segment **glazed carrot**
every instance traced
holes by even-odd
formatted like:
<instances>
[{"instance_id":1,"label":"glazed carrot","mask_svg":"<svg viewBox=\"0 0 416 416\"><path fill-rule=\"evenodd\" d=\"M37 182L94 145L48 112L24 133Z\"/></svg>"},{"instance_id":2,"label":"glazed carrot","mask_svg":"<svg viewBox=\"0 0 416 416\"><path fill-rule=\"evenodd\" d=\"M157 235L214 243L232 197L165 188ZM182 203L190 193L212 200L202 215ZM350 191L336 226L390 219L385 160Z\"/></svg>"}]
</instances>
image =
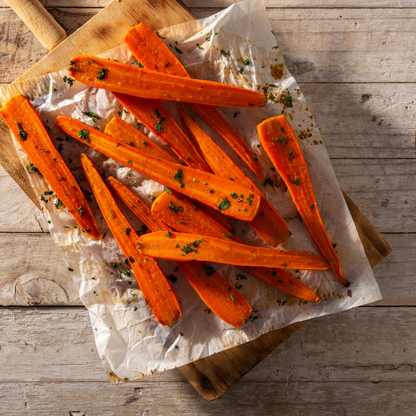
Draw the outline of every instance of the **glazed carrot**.
<instances>
[{"instance_id":1,"label":"glazed carrot","mask_svg":"<svg viewBox=\"0 0 416 416\"><path fill-rule=\"evenodd\" d=\"M303 154L296 136L284 115L282 115L266 120L258 125L258 133L263 146L280 175L284 181L291 194L293 200L302 219L321 252L331 265L339 281L345 286L349 286L349 282L344 276L342 272L340 262L330 240L320 215L312 185L308 172L306 163Z\"/></svg>"},{"instance_id":2,"label":"glazed carrot","mask_svg":"<svg viewBox=\"0 0 416 416\"><path fill-rule=\"evenodd\" d=\"M153 217L167 224L175 230L185 233L209 236L222 239L227 241L231 240L244 244L244 243L211 218L202 210L197 208L188 200L172 193L171 195L163 194L155 200L152 206L152 211ZM285 293L289 294L305 301L314 302L319 302L320 298L308 287L281 269L260 267L249 267L241 269L267 284Z\"/></svg>"},{"instance_id":3,"label":"glazed carrot","mask_svg":"<svg viewBox=\"0 0 416 416\"><path fill-rule=\"evenodd\" d=\"M265 105L266 101L264 94L238 87L211 81L199 80L159 73L127 64L87 55L73 57L68 68L70 76L90 87L101 88L112 91L144 98L172 101L188 102L200 104L215 105L231 107L260 107Z\"/></svg>"},{"instance_id":4,"label":"glazed carrot","mask_svg":"<svg viewBox=\"0 0 416 416\"><path fill-rule=\"evenodd\" d=\"M113 197L93 163L86 154L81 154L80 159L82 168L93 191L101 211L110 229L125 255L128 259L140 287L141 292L152 310L159 323L165 326L174 324L182 315L181 307L177 298L170 284L154 259L145 256L140 253L137 247L139 237L121 211Z\"/></svg>"},{"instance_id":5,"label":"glazed carrot","mask_svg":"<svg viewBox=\"0 0 416 416\"><path fill-rule=\"evenodd\" d=\"M248 319L252 311L252 309L244 297L240 294L224 280L222 276L211 267L199 262L182 262L177 263L194 289L212 312L226 322L236 327L243 325ZM150 209L139 200L136 195L119 181L113 177L108 177L107 182L116 195L123 201L138 218L148 226L151 231L163 231L166 233L172 230L161 221L152 216Z\"/></svg>"},{"instance_id":6,"label":"glazed carrot","mask_svg":"<svg viewBox=\"0 0 416 416\"><path fill-rule=\"evenodd\" d=\"M171 157L168 153L163 150L156 144L146 136L138 130L126 122L115 116L105 127L104 133L126 144L132 145L135 148L159 158L165 159L175 163L177 163L175 159Z\"/></svg>"},{"instance_id":7,"label":"glazed carrot","mask_svg":"<svg viewBox=\"0 0 416 416\"><path fill-rule=\"evenodd\" d=\"M140 62L145 68L162 73L183 77L189 77L189 75L181 63L158 36L147 26L143 23L140 24L130 29L126 34L123 40L126 45L132 53ZM215 107L205 105L193 104L189 105L221 135L231 147L242 159L254 173L258 179L263 180L263 170L254 153L247 145L243 139L228 123L220 114Z\"/></svg>"},{"instance_id":8,"label":"glazed carrot","mask_svg":"<svg viewBox=\"0 0 416 416\"><path fill-rule=\"evenodd\" d=\"M139 244L142 254L152 257L170 260L183 261L212 261L221 263L241 266L258 267L274 267L288 269L315 270L328 270L329 266L325 259L310 254L271 249L244 245L230 240L229 242L216 238L194 234L176 233L171 233L171 237L167 238L165 233L161 232L157 232L141 236Z\"/></svg>"},{"instance_id":9,"label":"glazed carrot","mask_svg":"<svg viewBox=\"0 0 416 416\"><path fill-rule=\"evenodd\" d=\"M101 239L100 233L88 204L78 184L56 148L50 138L41 118L27 98L19 93L8 100L0 110L0 115L4 120L13 133L20 145L46 180L59 199L72 215L77 223L85 232L89 238Z\"/></svg>"},{"instance_id":10,"label":"glazed carrot","mask_svg":"<svg viewBox=\"0 0 416 416\"><path fill-rule=\"evenodd\" d=\"M187 131L201 153L215 174L222 176L253 190L261 195L260 191L250 179L239 169L228 155L210 138L180 106L180 115ZM258 235L264 241L271 246L276 247L284 243L290 236L290 231L285 221L267 200L264 196L262 196L259 210L255 218L250 225Z\"/></svg>"},{"instance_id":11,"label":"glazed carrot","mask_svg":"<svg viewBox=\"0 0 416 416\"><path fill-rule=\"evenodd\" d=\"M160 157L161 158L174 162L176 161L172 158L158 146L137 130L127 123L118 118L114 117L107 125L104 132L114 138L123 138L124 142L131 143L129 142L139 143L135 145L138 149ZM206 206L204 207L214 219L230 231L233 232L234 228L230 218L227 217L214 209L211 209ZM145 137L147 140L148 146L144 147L140 147L141 140L141 136ZM191 167L196 167L189 163ZM201 158L199 153L197 157ZM152 148L152 152L148 151ZM158 153L155 153L156 149Z\"/></svg>"},{"instance_id":12,"label":"glazed carrot","mask_svg":"<svg viewBox=\"0 0 416 416\"><path fill-rule=\"evenodd\" d=\"M127 167L141 173L145 176L214 208L228 216L245 221L251 221L257 213L260 202L260 196L246 188L214 175L154 157L130 146L119 142L115 139L75 119L64 116L58 116L55 122L56 126L70 136L102 153ZM243 195L240 202L230 196L231 192Z\"/></svg>"}]
</instances>

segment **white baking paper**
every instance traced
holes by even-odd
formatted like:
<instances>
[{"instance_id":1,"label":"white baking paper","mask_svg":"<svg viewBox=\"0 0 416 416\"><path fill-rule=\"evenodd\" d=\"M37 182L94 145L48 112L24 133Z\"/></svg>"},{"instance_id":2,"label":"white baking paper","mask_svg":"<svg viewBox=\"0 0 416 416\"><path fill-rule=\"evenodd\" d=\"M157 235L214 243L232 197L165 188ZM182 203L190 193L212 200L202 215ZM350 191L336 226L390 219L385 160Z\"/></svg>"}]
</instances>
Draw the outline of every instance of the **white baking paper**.
<instances>
[{"instance_id":1,"label":"white baking paper","mask_svg":"<svg viewBox=\"0 0 416 416\"><path fill-rule=\"evenodd\" d=\"M295 206L277 174L271 170L272 164L259 144L255 125L284 111L300 140L315 191L317 202L330 237L340 258L344 274L352 285L347 289L339 283L332 271L304 271L293 274L324 298L320 304L304 303L277 291L232 266L213 264L218 272L243 294L254 309L249 322L237 330L210 313L173 262L159 262L166 275L173 274L178 278L173 285L183 308L183 317L171 327L162 327L154 318L125 262L125 258L103 220L78 163L78 155L84 151L92 158L102 173L115 176L151 205L151 198L161 194L163 187L68 137L53 126L57 115L67 115L95 125L83 112L92 111L99 115L96 125L102 131L106 123L115 115L136 126L137 121L120 106L109 92L88 88L77 81L71 86L63 81L67 70L4 87L0 96L2 102L19 91L30 99L49 129L50 134L87 196L101 231L107 235L102 242L87 239L66 210L53 208L57 197L43 194L50 189L39 173L28 175L41 202L51 235L66 262L83 302L88 309L99 355L113 380L129 380L176 367L254 339L269 331L284 327L294 322L315 318L379 300L381 295L350 214L343 197L322 139L298 85L286 68L267 17L263 2L247 0L233 5L214 16L161 30L159 34L185 66L192 77L229 83L260 91L269 83L267 90L273 99L263 108L240 109L224 108L218 109L258 155L267 175L277 184L273 187L259 183L218 134L187 107L189 112L212 138L221 146L262 190L286 220L293 235L285 245L285 249L320 255L304 224L297 218ZM236 222L237 236L249 244L260 246L265 245L246 223ZM100 55L124 62L136 63L126 48L122 46ZM142 224L123 206L124 211L135 230L140 231ZM30 162L15 140L16 149L25 167ZM166 107L179 123L176 104L166 103ZM283 103L288 90L291 94L293 107L287 108ZM160 143L151 133L150 138Z\"/></svg>"}]
</instances>

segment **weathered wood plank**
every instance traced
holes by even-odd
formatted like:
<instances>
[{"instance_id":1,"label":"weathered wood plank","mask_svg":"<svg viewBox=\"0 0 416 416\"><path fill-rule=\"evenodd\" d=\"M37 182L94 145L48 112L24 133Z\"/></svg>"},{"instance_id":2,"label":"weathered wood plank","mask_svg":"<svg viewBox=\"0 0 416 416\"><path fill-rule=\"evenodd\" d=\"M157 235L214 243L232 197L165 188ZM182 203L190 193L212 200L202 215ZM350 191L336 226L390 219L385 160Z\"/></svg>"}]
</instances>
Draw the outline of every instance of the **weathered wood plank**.
<instances>
[{"instance_id":1,"label":"weathered wood plank","mask_svg":"<svg viewBox=\"0 0 416 416\"><path fill-rule=\"evenodd\" d=\"M12 306L16 305L81 305L77 292L66 266L47 233L0 233L0 305ZM380 286L384 299L378 302L378 305L416 305L416 282L415 278L416 260L414 255L416 248L416 234L384 234L383 236L393 248L392 253L373 269Z\"/></svg>"},{"instance_id":2,"label":"weathered wood plank","mask_svg":"<svg viewBox=\"0 0 416 416\"><path fill-rule=\"evenodd\" d=\"M337 382L366 381L379 382L398 381L405 382L416 381L414 372L416 347L416 334L408 329L416 324L416 308L397 307L393 308L363 307L341 313L312 320L247 374L241 381L300 382ZM0 382L17 382L46 381L51 383L66 381L107 381L96 351L88 313L84 308L58 308L5 308L0 311L2 330L0 358L1 367ZM182 381L182 377L174 370L144 378L148 382Z\"/></svg>"},{"instance_id":3,"label":"weathered wood plank","mask_svg":"<svg viewBox=\"0 0 416 416\"><path fill-rule=\"evenodd\" d=\"M416 29L413 23L416 16L416 9L268 9L268 16L282 52L290 70L299 82L416 82L416 63L413 52L413 46L416 41ZM0 47L4 55L0 63L0 82L11 82L42 57L47 52L14 13L8 9L0 9ZM68 34L72 33L97 13L101 9L93 8L54 8L48 9ZM197 18L210 15L220 9L191 9Z\"/></svg>"},{"instance_id":4,"label":"weathered wood plank","mask_svg":"<svg viewBox=\"0 0 416 416\"><path fill-rule=\"evenodd\" d=\"M404 415L413 415L416 408L414 364L415 366L415 334L408 329L416 324L416 308L361 308L311 321L261 363L219 399L213 402L205 402L183 379L178 372L174 371L146 378L141 381L115 385L108 384L96 354L87 311L80 308L57 308L25 309L13 308L0 310L2 326L0 388L0 413L10 415L70 414L109 415L127 415L149 411L153 414L177 414L186 409L185 414L224 414L224 408L231 410L226 414L276 414L277 407L280 414L302 414L321 415L325 414L362 415L380 414L380 409L386 414L393 414L395 406Z\"/></svg>"},{"instance_id":5,"label":"weathered wood plank","mask_svg":"<svg viewBox=\"0 0 416 416\"><path fill-rule=\"evenodd\" d=\"M327 0L323 1L313 0L265 0L266 7L271 8L361 8L416 8L413 0L402 0L398 1L386 0L366 0L358 2L357 0ZM95 7L100 8L110 4L112 0L42 0L42 4L46 7ZM227 7L241 0L184 0L183 3L190 8L210 8ZM0 7L8 7L4 0L0 0Z\"/></svg>"}]
</instances>

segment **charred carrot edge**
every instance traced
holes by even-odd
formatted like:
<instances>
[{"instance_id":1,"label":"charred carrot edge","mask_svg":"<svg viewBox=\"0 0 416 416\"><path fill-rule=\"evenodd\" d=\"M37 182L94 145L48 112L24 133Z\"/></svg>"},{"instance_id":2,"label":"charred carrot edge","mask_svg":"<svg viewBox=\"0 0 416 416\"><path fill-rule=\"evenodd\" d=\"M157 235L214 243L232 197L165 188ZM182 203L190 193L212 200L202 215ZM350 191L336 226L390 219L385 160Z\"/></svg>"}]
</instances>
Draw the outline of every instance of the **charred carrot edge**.
<instances>
[{"instance_id":1,"label":"charred carrot edge","mask_svg":"<svg viewBox=\"0 0 416 416\"><path fill-rule=\"evenodd\" d=\"M162 149L155 143L142 133L132 126L119 118L115 117L105 126L104 133L126 144L128 144L144 152L152 155L161 158L177 163L175 159Z\"/></svg>"},{"instance_id":2,"label":"charred carrot edge","mask_svg":"<svg viewBox=\"0 0 416 416\"><path fill-rule=\"evenodd\" d=\"M249 319L252 309L244 297L240 294L223 279L223 277L212 268L202 263L196 262L187 263L182 261L179 266L194 289L212 312L226 322L236 327L243 325ZM108 177L107 182L111 188L126 206L143 222L148 226L151 231L160 231L169 232L172 230L161 221L152 216L151 210L138 199L136 195L114 177Z\"/></svg>"},{"instance_id":3,"label":"charred carrot edge","mask_svg":"<svg viewBox=\"0 0 416 416\"><path fill-rule=\"evenodd\" d=\"M340 262L327 233L320 214L305 160L297 138L292 128L283 114L266 120L257 126L258 132L261 142L273 164L276 168L289 190L293 200L302 219L321 252L331 265L339 281L345 286L349 286L349 282L344 276L342 272Z\"/></svg>"},{"instance_id":4,"label":"charred carrot edge","mask_svg":"<svg viewBox=\"0 0 416 416\"><path fill-rule=\"evenodd\" d=\"M159 220L164 222L174 229L181 232L201 235L205 235L223 239L227 241L230 240L245 244L232 234L211 218L203 211L184 198L180 199L177 195L173 194L169 195L163 194L155 200L152 206L152 215ZM319 302L320 298L308 287L282 270L273 268L255 267L242 268L243 271L248 273L267 284L283 292L303 300L311 302Z\"/></svg>"},{"instance_id":5,"label":"charred carrot edge","mask_svg":"<svg viewBox=\"0 0 416 416\"><path fill-rule=\"evenodd\" d=\"M101 235L89 206L78 184L58 151L51 140L40 116L27 98L20 94L17 94L9 99L0 110L0 115L4 120L20 144L36 167L41 173L51 187L53 191L72 215L77 223L85 232L89 238L101 239Z\"/></svg>"},{"instance_id":6,"label":"charred carrot edge","mask_svg":"<svg viewBox=\"0 0 416 416\"><path fill-rule=\"evenodd\" d=\"M90 87L99 88L143 98L172 101L187 102L199 104L215 105L233 107L260 107L265 105L267 98L261 93L238 87L211 81L199 80L160 73L122 63L87 55L73 57L68 68L70 76Z\"/></svg>"},{"instance_id":7,"label":"charred carrot edge","mask_svg":"<svg viewBox=\"0 0 416 416\"><path fill-rule=\"evenodd\" d=\"M140 24L130 29L126 34L124 38L124 42L129 49L145 68L167 74L183 77L189 77L189 75L181 63L158 36L147 26L143 23ZM205 120L222 135L227 142L242 159L254 173L260 181L264 178L262 167L254 156L254 152L249 148L243 139L228 123L221 115L216 108L209 106L192 104L191 107Z\"/></svg>"},{"instance_id":8,"label":"charred carrot edge","mask_svg":"<svg viewBox=\"0 0 416 416\"><path fill-rule=\"evenodd\" d=\"M75 119L64 116L58 116L55 122L56 126L70 136L102 153L127 167L141 173L145 176L216 209L225 215L245 221L251 221L257 213L260 203L260 196L246 188L214 175L154 157L130 146L119 142L113 138ZM234 192L243 195L240 203L229 195Z\"/></svg>"},{"instance_id":9,"label":"charred carrot edge","mask_svg":"<svg viewBox=\"0 0 416 416\"><path fill-rule=\"evenodd\" d=\"M315 270L329 270L329 265L325 259L310 254L249 246L231 241L225 241L221 239L208 236L203 236L195 234L175 233L173 231L168 239L164 232L157 232L148 235L144 235L140 238L139 247L141 252L145 255L152 257L170 260L183 261L213 261L221 263L240 266L259 267L273 267L286 269Z\"/></svg>"},{"instance_id":10,"label":"charred carrot edge","mask_svg":"<svg viewBox=\"0 0 416 416\"><path fill-rule=\"evenodd\" d=\"M125 142L130 143L134 141L136 148L145 152L176 163L176 161L172 158L157 145L152 142L136 129L119 118L114 117L107 125L104 131L104 133L116 138L123 138ZM234 231L233 225L230 219L214 209L210 209L209 207L205 207L210 214L214 217L216 221L220 223L230 231ZM141 136L147 139L147 143L146 147L140 147L141 140Z\"/></svg>"},{"instance_id":11,"label":"charred carrot edge","mask_svg":"<svg viewBox=\"0 0 416 416\"><path fill-rule=\"evenodd\" d=\"M93 191L104 218L130 264L140 287L141 292L152 310L159 323L165 326L174 324L182 315L181 307L177 298L170 284L154 259L142 255L137 248L139 237L121 211L113 197L93 163L86 154L81 154L80 159L81 165Z\"/></svg>"},{"instance_id":12,"label":"charred carrot edge","mask_svg":"<svg viewBox=\"0 0 416 416\"><path fill-rule=\"evenodd\" d=\"M118 101L132 114L137 118L154 134L170 147L173 152L183 161L192 168L202 170L207 172L211 172L211 170L202 157L198 153L189 139L182 131L170 115L158 101L135 97L114 92L113 94Z\"/></svg>"},{"instance_id":13,"label":"charred carrot edge","mask_svg":"<svg viewBox=\"0 0 416 416\"><path fill-rule=\"evenodd\" d=\"M215 174L222 176L258 192L261 196L261 193L255 185L235 164L232 160L195 122L190 116L188 116L180 105L180 115L183 121L185 127L190 136L194 141L207 162ZM276 247L284 243L290 236L290 231L285 221L281 216L266 199L262 195L259 211L255 218L250 225L264 242L272 246Z\"/></svg>"}]
</instances>

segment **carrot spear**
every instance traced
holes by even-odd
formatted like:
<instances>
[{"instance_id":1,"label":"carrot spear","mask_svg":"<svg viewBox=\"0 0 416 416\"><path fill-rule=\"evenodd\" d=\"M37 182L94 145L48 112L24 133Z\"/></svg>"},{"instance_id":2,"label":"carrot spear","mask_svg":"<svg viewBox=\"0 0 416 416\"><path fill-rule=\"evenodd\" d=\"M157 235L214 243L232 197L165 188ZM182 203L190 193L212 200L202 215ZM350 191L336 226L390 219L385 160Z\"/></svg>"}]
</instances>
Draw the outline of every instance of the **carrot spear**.
<instances>
[{"instance_id":1,"label":"carrot spear","mask_svg":"<svg viewBox=\"0 0 416 416\"><path fill-rule=\"evenodd\" d=\"M164 185L199 201L219 211L228 216L245 221L251 221L257 213L260 202L259 195L240 185L236 184L212 174L204 172L154 157L119 141L75 119L65 116L58 116L55 122L56 126L69 135L120 163ZM232 192L243 196L236 199L230 196Z\"/></svg>"},{"instance_id":2,"label":"carrot spear","mask_svg":"<svg viewBox=\"0 0 416 416\"><path fill-rule=\"evenodd\" d=\"M264 94L238 87L211 81L199 80L159 73L134 66L89 55L81 55L72 58L68 69L70 76L90 87L104 89L138 97L170 101L176 101L232 107L260 107L265 105L266 101Z\"/></svg>"},{"instance_id":3,"label":"carrot spear","mask_svg":"<svg viewBox=\"0 0 416 416\"><path fill-rule=\"evenodd\" d=\"M343 274L341 268L341 264L327 233L320 214L305 160L297 138L292 128L284 115L280 115L266 120L258 125L258 133L263 146L275 167L284 181L291 194L293 200L302 219L321 252L331 265L339 281L346 286L350 284Z\"/></svg>"},{"instance_id":4,"label":"carrot spear","mask_svg":"<svg viewBox=\"0 0 416 416\"><path fill-rule=\"evenodd\" d=\"M139 237L121 211L113 197L93 163L86 154L81 154L80 159L81 165L93 191L104 218L126 257L129 261L135 276L140 286L141 291L159 323L165 326L174 324L182 315L181 307L177 298L169 282L166 278L155 260L140 253L137 247Z\"/></svg>"},{"instance_id":5,"label":"carrot spear","mask_svg":"<svg viewBox=\"0 0 416 416\"><path fill-rule=\"evenodd\" d=\"M51 140L40 116L27 98L20 94L17 94L9 99L0 110L0 114L33 163L43 176L59 199L72 215L77 223L85 232L89 238L101 239L100 233L88 204L78 184L58 151Z\"/></svg>"}]
</instances>

